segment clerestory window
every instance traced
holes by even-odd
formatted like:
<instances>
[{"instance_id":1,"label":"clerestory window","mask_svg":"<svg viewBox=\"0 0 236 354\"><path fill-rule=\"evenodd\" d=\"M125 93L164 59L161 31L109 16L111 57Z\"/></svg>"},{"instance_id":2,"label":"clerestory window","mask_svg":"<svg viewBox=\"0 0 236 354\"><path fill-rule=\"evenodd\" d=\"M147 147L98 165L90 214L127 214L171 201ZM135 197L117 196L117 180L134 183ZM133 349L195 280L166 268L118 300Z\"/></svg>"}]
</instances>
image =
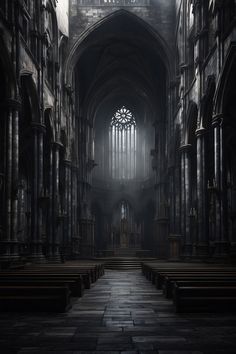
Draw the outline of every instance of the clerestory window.
<instances>
[{"instance_id":1,"label":"clerestory window","mask_svg":"<svg viewBox=\"0 0 236 354\"><path fill-rule=\"evenodd\" d=\"M136 174L136 122L134 117L131 111L124 106L122 106L112 117L109 129L109 166L110 176L115 179L131 179L135 178Z\"/></svg>"}]
</instances>

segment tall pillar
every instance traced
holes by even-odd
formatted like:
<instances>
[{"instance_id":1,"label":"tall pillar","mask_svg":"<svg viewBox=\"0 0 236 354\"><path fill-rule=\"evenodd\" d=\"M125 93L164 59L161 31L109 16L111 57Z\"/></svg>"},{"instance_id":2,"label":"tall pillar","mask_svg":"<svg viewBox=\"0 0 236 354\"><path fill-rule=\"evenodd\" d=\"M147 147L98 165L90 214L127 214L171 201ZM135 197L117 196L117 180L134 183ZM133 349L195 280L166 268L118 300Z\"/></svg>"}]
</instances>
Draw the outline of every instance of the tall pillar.
<instances>
[{"instance_id":1,"label":"tall pillar","mask_svg":"<svg viewBox=\"0 0 236 354\"><path fill-rule=\"evenodd\" d=\"M70 200L71 200L70 205L71 210L70 215L70 227L71 231L72 257L76 259L79 257L80 253L80 236L79 232L78 215L78 167L72 164L71 169L71 186L70 191L71 195Z\"/></svg>"},{"instance_id":2,"label":"tall pillar","mask_svg":"<svg viewBox=\"0 0 236 354\"><path fill-rule=\"evenodd\" d=\"M48 222L52 222L52 233L50 243L50 249L49 262L57 263L61 261L60 250L60 227L62 230L63 226L62 225L63 217L60 212L59 184L59 163L60 159L59 154L61 146L61 143L57 142L53 142L52 145L52 220Z\"/></svg>"},{"instance_id":3,"label":"tall pillar","mask_svg":"<svg viewBox=\"0 0 236 354\"><path fill-rule=\"evenodd\" d=\"M192 253L192 248L193 244L191 234L191 229L190 231L191 226L191 155L192 145L187 144L180 147L181 157L181 209L182 213L181 218L181 231L183 235L183 256L187 257L191 257Z\"/></svg>"},{"instance_id":4,"label":"tall pillar","mask_svg":"<svg viewBox=\"0 0 236 354\"><path fill-rule=\"evenodd\" d=\"M47 236L47 256L48 260L52 259L53 251L52 247L53 243L53 231L54 227L53 218L53 146L52 141L49 145L49 149L48 154L49 156L48 171L44 171L48 174L48 180L49 178L47 189L48 196L47 211L47 217L46 221L47 225L46 224Z\"/></svg>"},{"instance_id":5,"label":"tall pillar","mask_svg":"<svg viewBox=\"0 0 236 354\"><path fill-rule=\"evenodd\" d=\"M40 203L40 199L43 193L43 135L45 131L45 126L40 123L33 122L32 125L33 147L33 165L32 188L31 215L32 215L31 222L32 222L31 229L31 260L36 263L40 263L46 261L42 251L42 211Z\"/></svg>"},{"instance_id":6,"label":"tall pillar","mask_svg":"<svg viewBox=\"0 0 236 354\"><path fill-rule=\"evenodd\" d=\"M12 226L11 239L11 258L19 258L18 237L17 233L18 229L18 197L19 175L19 113L20 105L18 101L11 101L12 113L12 207L11 222Z\"/></svg>"},{"instance_id":7,"label":"tall pillar","mask_svg":"<svg viewBox=\"0 0 236 354\"><path fill-rule=\"evenodd\" d=\"M179 182L179 178L175 179L176 170L176 166L172 165L174 166L169 167L169 191L170 209L169 236L168 234L169 248L169 252L168 256L169 260L179 260L180 256L181 235L180 235L179 231L178 220L179 207L177 204L177 196L179 185L178 180Z\"/></svg>"},{"instance_id":8,"label":"tall pillar","mask_svg":"<svg viewBox=\"0 0 236 354\"><path fill-rule=\"evenodd\" d=\"M68 259L71 257L72 250L71 249L72 245L71 234L71 193L72 195L71 186L71 161L65 159L63 162L64 173L65 179L65 186L64 207L64 218L63 233L62 246L62 250L63 258Z\"/></svg>"},{"instance_id":9,"label":"tall pillar","mask_svg":"<svg viewBox=\"0 0 236 354\"><path fill-rule=\"evenodd\" d=\"M18 241L17 236L17 222L18 200L18 190L19 150L19 118L20 102L13 99L9 99L4 103L5 117L4 127L6 127L5 132L6 143L4 147L5 151L5 172L1 182L0 188L2 188L2 194L4 195L2 209L3 207L2 220L2 229L0 243L0 260L2 265L7 265L19 257Z\"/></svg>"},{"instance_id":10,"label":"tall pillar","mask_svg":"<svg viewBox=\"0 0 236 354\"><path fill-rule=\"evenodd\" d=\"M156 204L156 211L154 223L155 225L155 252L158 257L163 258L168 258L168 245L169 223L168 207L166 193L167 174L165 154L165 124L163 120L159 120L154 123L155 131L155 150L152 151L153 157L153 169L155 170L156 180L155 184Z\"/></svg>"},{"instance_id":11,"label":"tall pillar","mask_svg":"<svg viewBox=\"0 0 236 354\"><path fill-rule=\"evenodd\" d=\"M217 257L223 257L227 255L229 246L227 230L227 225L226 208L227 210L226 201L227 196L226 189L226 184L224 160L223 147L223 114L218 114L213 117L214 141L214 172L215 176L216 198L216 203L215 210L216 214L215 219L216 220L215 249L214 255Z\"/></svg>"},{"instance_id":12,"label":"tall pillar","mask_svg":"<svg viewBox=\"0 0 236 354\"><path fill-rule=\"evenodd\" d=\"M205 153L205 136L206 130L203 128L201 128L196 131L197 145L197 209L198 213L197 214L197 255L201 257L207 256L208 252L208 241L207 228L206 205L207 188L206 179Z\"/></svg>"}]
</instances>

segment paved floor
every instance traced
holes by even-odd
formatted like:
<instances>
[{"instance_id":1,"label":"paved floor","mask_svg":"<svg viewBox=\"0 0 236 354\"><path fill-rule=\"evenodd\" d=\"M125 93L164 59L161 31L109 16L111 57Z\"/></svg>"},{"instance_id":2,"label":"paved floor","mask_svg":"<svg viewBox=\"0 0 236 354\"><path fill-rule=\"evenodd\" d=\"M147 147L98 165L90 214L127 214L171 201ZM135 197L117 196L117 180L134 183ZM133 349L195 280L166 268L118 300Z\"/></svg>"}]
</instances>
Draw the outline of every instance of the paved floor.
<instances>
[{"instance_id":1,"label":"paved floor","mask_svg":"<svg viewBox=\"0 0 236 354\"><path fill-rule=\"evenodd\" d=\"M76 299L72 308L67 314L0 314L0 354L12 353L27 354L49 353L70 354L133 354L137 353L144 354L226 354L236 353L236 315L202 315L198 314L190 315L175 315L171 301L164 299L161 292L156 290L138 271L126 272L106 271L106 275L99 279L95 285L80 299Z\"/></svg>"}]
</instances>

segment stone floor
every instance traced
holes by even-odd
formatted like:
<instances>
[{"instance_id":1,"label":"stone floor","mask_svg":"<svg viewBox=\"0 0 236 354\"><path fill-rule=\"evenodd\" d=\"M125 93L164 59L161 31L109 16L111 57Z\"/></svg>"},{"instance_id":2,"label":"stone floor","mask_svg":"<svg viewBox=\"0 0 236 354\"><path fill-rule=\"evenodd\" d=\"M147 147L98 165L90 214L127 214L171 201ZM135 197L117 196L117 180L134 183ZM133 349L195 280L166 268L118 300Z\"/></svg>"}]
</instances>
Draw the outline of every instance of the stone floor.
<instances>
[{"instance_id":1,"label":"stone floor","mask_svg":"<svg viewBox=\"0 0 236 354\"><path fill-rule=\"evenodd\" d=\"M83 298L76 299L72 308L68 313L50 314L22 314L0 313L0 354L12 353L27 354L49 353L70 354L133 354L137 353L144 354L219 354L236 354L236 315L219 315L197 314L179 315L175 314L172 302L163 298L161 291L157 291L138 271L121 272L115 271L108 271L90 290L87 290Z\"/></svg>"}]
</instances>

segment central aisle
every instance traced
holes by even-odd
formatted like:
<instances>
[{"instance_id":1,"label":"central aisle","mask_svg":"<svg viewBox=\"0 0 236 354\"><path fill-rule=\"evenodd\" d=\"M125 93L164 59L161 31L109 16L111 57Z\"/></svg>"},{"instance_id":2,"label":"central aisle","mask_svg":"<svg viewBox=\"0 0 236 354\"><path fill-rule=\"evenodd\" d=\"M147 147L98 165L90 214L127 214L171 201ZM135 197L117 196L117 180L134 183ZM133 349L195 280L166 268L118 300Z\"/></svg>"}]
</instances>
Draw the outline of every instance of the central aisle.
<instances>
[{"instance_id":1,"label":"central aisle","mask_svg":"<svg viewBox=\"0 0 236 354\"><path fill-rule=\"evenodd\" d=\"M90 290L86 290L83 297L75 300L73 307L68 313L48 314L17 314L5 313L0 315L0 353L23 354L97 354L180 354L236 354L236 317L232 315L219 315L197 314L179 315L175 314L172 302L164 298L161 291L157 291L153 285L147 281L140 271L106 271L106 274L95 283Z\"/></svg>"},{"instance_id":2,"label":"central aisle","mask_svg":"<svg viewBox=\"0 0 236 354\"><path fill-rule=\"evenodd\" d=\"M160 332L160 317L165 324L166 320L166 316L173 315L173 306L171 302L163 298L161 291L157 291L141 274L140 271L126 272L110 271L106 271L106 275L98 280L94 287L88 291L84 297L78 300L70 314L79 315L81 322L84 318L84 327L78 336L91 338L87 344L87 348L94 349L96 343L96 350L116 350L153 349L153 343L158 340L164 342L166 333L165 327ZM186 341L183 337L173 336L169 340L180 342Z\"/></svg>"},{"instance_id":3,"label":"central aisle","mask_svg":"<svg viewBox=\"0 0 236 354\"><path fill-rule=\"evenodd\" d=\"M218 353L227 354L236 352L235 333L236 320L235 316L223 315L195 314L181 315L175 314L172 302L164 298L161 291L156 289L139 271L106 271L105 275L91 289L86 292L85 296L77 301L68 315L70 319L76 318L78 328L74 339L79 345L80 350L95 351L110 351L114 354L123 351L128 351L133 353L184 354Z\"/></svg>"}]
</instances>

